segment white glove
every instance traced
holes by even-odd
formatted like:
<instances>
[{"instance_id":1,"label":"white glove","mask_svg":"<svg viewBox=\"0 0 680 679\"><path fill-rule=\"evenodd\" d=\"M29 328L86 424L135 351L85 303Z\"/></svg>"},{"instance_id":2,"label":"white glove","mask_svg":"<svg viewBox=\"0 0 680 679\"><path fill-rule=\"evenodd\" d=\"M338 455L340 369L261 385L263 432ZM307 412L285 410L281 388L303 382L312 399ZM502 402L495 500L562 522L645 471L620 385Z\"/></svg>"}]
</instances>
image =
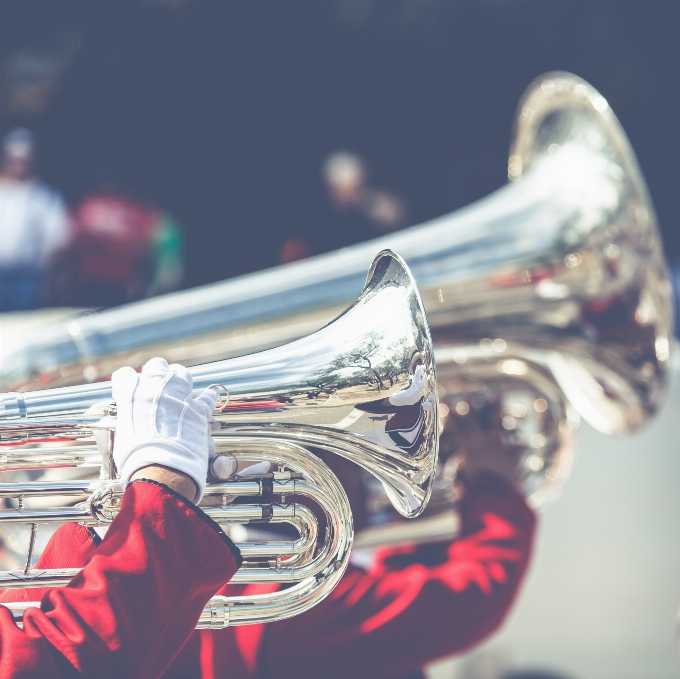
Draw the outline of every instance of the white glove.
<instances>
[{"instance_id":1,"label":"white glove","mask_svg":"<svg viewBox=\"0 0 680 679\"><path fill-rule=\"evenodd\" d=\"M219 387L209 387L196 400L192 398L193 379L187 369L179 365L168 365L163 358L154 358L147 362L140 374L128 367L117 370L112 376L112 389L117 408L117 422L113 456L124 489L132 476L137 470L150 465L157 464L185 473L193 479L198 489L194 502L199 503L206 485L210 446L210 422L219 394Z\"/></svg>"},{"instance_id":2,"label":"white glove","mask_svg":"<svg viewBox=\"0 0 680 679\"><path fill-rule=\"evenodd\" d=\"M389 397L389 402L395 406L407 406L416 404L420 398L426 394L428 385L428 377L426 369L424 365L420 364L416 368L410 384L408 388L396 393Z\"/></svg>"}]
</instances>

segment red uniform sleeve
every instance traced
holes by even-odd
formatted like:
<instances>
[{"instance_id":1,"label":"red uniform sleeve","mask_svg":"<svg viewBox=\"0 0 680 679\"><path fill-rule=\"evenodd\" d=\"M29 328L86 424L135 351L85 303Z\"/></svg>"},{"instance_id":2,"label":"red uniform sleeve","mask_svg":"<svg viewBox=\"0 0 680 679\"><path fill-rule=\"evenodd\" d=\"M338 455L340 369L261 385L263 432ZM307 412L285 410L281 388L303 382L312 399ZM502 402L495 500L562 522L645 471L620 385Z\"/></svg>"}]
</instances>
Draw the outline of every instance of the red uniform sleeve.
<instances>
[{"instance_id":1,"label":"red uniform sleeve","mask_svg":"<svg viewBox=\"0 0 680 679\"><path fill-rule=\"evenodd\" d=\"M52 550L47 550L39 565L43 567L81 565L84 557L85 567L67 586L46 590L40 608L26 610L23 630L16 626L8 609L0 605L0 677L7 679L23 678L62 679L66 677L129 678L152 679L161 676L193 631L202 609L212 595L231 578L241 563L240 553L214 522L195 507L162 485L147 481L136 481L127 488L119 513L101 544L97 548L90 533L79 526L63 526ZM12 600L35 600L37 590L25 590ZM9 600L10 591L2 599Z\"/></svg>"},{"instance_id":2,"label":"red uniform sleeve","mask_svg":"<svg viewBox=\"0 0 680 679\"><path fill-rule=\"evenodd\" d=\"M306 613L291 620L267 625L258 654L263 676L276 676L280 679L298 679L322 676L326 679L366 676L376 679L388 679L417 672L428 663L477 643L497 628L510 608L528 564L535 527L535 516L518 493L499 477L485 473L472 482L461 508L462 534L456 541L383 552L371 570L351 569L325 601ZM306 651L299 652L301 639Z\"/></svg>"}]
</instances>

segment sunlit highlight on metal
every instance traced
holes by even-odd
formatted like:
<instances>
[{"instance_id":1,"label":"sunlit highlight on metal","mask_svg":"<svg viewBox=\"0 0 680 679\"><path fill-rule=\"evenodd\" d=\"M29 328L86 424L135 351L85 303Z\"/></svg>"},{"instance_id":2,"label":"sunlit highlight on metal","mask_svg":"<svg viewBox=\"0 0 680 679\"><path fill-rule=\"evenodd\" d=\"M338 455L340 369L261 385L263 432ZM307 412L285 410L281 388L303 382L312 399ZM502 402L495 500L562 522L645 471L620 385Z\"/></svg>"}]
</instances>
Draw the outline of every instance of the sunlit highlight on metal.
<instances>
[{"instance_id":1,"label":"sunlit highlight on metal","mask_svg":"<svg viewBox=\"0 0 680 679\"><path fill-rule=\"evenodd\" d=\"M351 510L344 490L324 463L300 443L326 449L350 459L378 478L398 511L409 518L422 512L429 498L437 462L438 432L435 366L431 339L421 298L409 270L397 254L383 250L371 264L363 293L335 321L313 334L286 345L257 354L191 368L197 393L210 384L224 384L229 396L213 414L216 453L230 456L235 461L264 461L279 468L276 472L208 484L201 507L219 524L288 523L300 534L295 541L271 540L239 543L245 561L231 583L286 583L292 586L280 592L259 597L213 598L197 626L213 628L278 620L303 612L323 599L338 582L348 562L353 536ZM103 457L92 441L97 432L115 430L116 410L109 383L0 395L0 442L5 444L2 460L4 470L41 470L64 467L89 468ZM72 521L91 526L109 525L120 508L122 490L117 480L27 481L0 484L0 497L17 501L18 507L0 510L0 524L29 523L34 538L37 525ZM0 589L57 586L67 584L79 569L37 570L31 567L32 539L25 571L0 571ZM309 497L325 514L326 524L321 543L315 513L289 498ZM371 416L376 408L387 408L394 416L412 424L408 428L389 429L387 415ZM48 499L48 506L27 507L25 500ZM14 607L16 620L21 621L26 604ZM87 498L76 505L63 500ZM248 497L253 504L233 503ZM65 506L54 506L60 497Z\"/></svg>"},{"instance_id":2,"label":"sunlit highlight on metal","mask_svg":"<svg viewBox=\"0 0 680 679\"><path fill-rule=\"evenodd\" d=\"M420 286L432 329L447 407L464 409L472 393L504 396L513 385L528 386L534 399L546 402L540 430L528 434L517 477L533 506L552 502L569 472L579 414L600 431L610 434L631 433L646 423L664 401L672 339L671 292L653 207L631 146L605 98L581 78L562 72L545 74L532 83L519 104L508 163L509 185L467 208L389 236L312 259L220 283L79 318L77 338L68 332L67 324L54 326L3 363L2 378L7 388L35 388L40 384L65 384L106 377L120 364L141 364L155 354L190 364L238 355L300 337L331 319L360 290L364 270L377 248L397 249L407 260ZM508 431L521 438L520 427Z\"/></svg>"},{"instance_id":3,"label":"sunlit highlight on metal","mask_svg":"<svg viewBox=\"0 0 680 679\"><path fill-rule=\"evenodd\" d=\"M434 477L437 455L437 422L436 379L432 345L424 309L415 282L402 260L391 251L384 251L373 261L364 290L354 303L332 323L313 334L277 348L242 357L191 368L196 393L214 383L229 384L229 404L213 417L221 424L220 435L275 438L327 449L350 459L379 478L396 509L405 517L418 516L427 502ZM113 428L110 382L24 393L8 393L0 396L0 441L6 443L84 437L96 429ZM388 415L371 416L371 405L388 399L408 389L417 373L424 379L411 404L416 409L411 442L386 430Z\"/></svg>"}]
</instances>

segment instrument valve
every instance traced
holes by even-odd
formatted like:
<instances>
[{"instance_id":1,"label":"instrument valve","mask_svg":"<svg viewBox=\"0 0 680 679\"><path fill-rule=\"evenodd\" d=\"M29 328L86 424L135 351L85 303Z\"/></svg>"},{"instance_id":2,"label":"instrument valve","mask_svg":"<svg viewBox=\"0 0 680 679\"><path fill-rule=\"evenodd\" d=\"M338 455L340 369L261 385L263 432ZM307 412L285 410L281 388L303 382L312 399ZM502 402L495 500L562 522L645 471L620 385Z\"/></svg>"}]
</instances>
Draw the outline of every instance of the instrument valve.
<instances>
[{"instance_id":1,"label":"instrument valve","mask_svg":"<svg viewBox=\"0 0 680 679\"><path fill-rule=\"evenodd\" d=\"M122 497L122 489L118 483L114 482L103 485L92 494L89 501L90 512L95 520L101 525L107 525L111 523L115 517L119 509Z\"/></svg>"},{"instance_id":2,"label":"instrument valve","mask_svg":"<svg viewBox=\"0 0 680 679\"><path fill-rule=\"evenodd\" d=\"M268 563L269 564L269 568L277 571L281 571L283 567L281 557L277 555L275 559L270 559Z\"/></svg>"}]
</instances>

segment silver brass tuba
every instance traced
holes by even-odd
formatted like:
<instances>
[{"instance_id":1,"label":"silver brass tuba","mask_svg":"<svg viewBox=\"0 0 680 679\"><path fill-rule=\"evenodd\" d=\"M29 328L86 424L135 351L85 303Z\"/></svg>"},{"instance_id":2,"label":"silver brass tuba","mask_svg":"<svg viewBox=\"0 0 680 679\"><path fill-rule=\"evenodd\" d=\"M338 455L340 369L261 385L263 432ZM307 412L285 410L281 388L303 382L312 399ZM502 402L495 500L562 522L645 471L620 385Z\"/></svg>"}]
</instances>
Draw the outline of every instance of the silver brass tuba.
<instances>
[{"instance_id":1,"label":"silver brass tuba","mask_svg":"<svg viewBox=\"0 0 680 679\"><path fill-rule=\"evenodd\" d=\"M420 286L433 332L443 401L441 424L445 442L454 417L464 417L465 408L486 397L500 398L507 444L516 453L518 480L534 507L553 500L569 473L578 414L605 434L627 433L641 427L656 411L664 398L672 334L671 293L653 207L630 144L604 97L585 81L567 73L549 73L534 80L521 100L516 118L508 166L509 184L483 200L464 209L386 237L301 262L100 313L89 314L49 328L4 359L0 377L5 387L21 389L105 379L120 364L140 365L155 354L192 365L238 355L300 337L329 321L361 288L362 274L376 249L393 247L406 258Z\"/></svg>"},{"instance_id":2,"label":"silver brass tuba","mask_svg":"<svg viewBox=\"0 0 680 679\"><path fill-rule=\"evenodd\" d=\"M325 464L302 446L312 446L334 452L353 461L380 480L397 511L405 517L418 516L428 501L437 462L438 427L434 355L425 313L415 282L403 261L391 251L382 251L373 262L363 292L344 313L316 333L264 352L191 368L196 392L212 384L224 385L225 397L213 415L219 426L213 433L217 455L231 455L237 463L247 461L272 463L279 471L209 484L204 497L205 511L220 524L289 523L299 532L299 540L240 543L245 562L231 582L288 582L294 586L267 597L213 598L199 625L217 627L282 619L306 610L329 594L346 568L353 537L352 519L345 491ZM97 466L103 461L94 440L100 431L110 444L116 415L109 382L20 393L0 395L0 436L3 470L29 470ZM117 512L122 492L114 474L110 480L41 480L0 484L0 496L17 501L17 507L0 511L0 523L31 524L34 539L37 524L73 521L93 526L110 524ZM78 569L37 571L31 567L32 538L25 570L0 572L0 588L52 586L66 584ZM327 526L319 549L316 516L304 506L286 499L306 495L322 509ZM74 505L52 506L55 497L88 498ZM394 417L370 416L376 406L387 407ZM50 507L30 506L31 499L50 499ZM253 504L234 504L235 499L249 498ZM398 417L402 427L389 426ZM18 616L27 605L15 607Z\"/></svg>"}]
</instances>

